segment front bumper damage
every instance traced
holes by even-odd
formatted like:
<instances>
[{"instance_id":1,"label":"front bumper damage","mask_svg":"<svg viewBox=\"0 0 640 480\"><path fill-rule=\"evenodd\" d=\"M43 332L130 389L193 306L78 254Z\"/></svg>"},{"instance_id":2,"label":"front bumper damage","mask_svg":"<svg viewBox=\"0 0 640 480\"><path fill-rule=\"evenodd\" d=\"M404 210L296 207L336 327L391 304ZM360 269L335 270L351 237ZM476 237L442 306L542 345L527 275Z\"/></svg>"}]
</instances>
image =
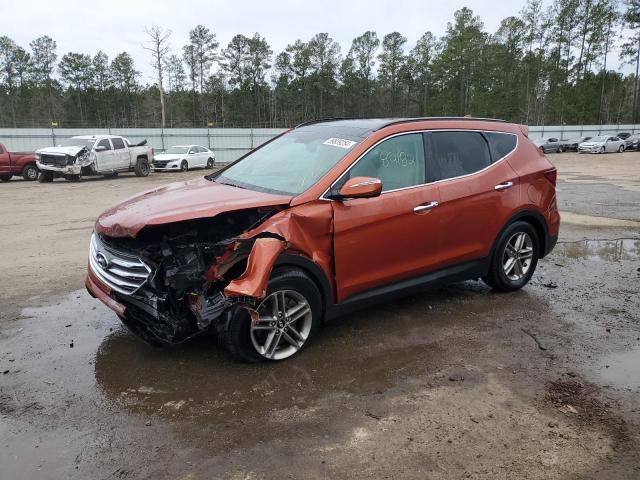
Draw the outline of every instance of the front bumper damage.
<instances>
[{"instance_id":1,"label":"front bumper damage","mask_svg":"<svg viewBox=\"0 0 640 480\"><path fill-rule=\"evenodd\" d=\"M216 217L144 229L134 238L118 238L108 237L97 232L93 234L86 286L90 294L115 311L128 328L151 344L175 345L206 332L224 329L238 307L245 309L254 317L256 307L265 296L269 279L280 254L286 251L307 256L332 276L332 265L325 252L330 251L332 216L326 204L315 206L302 206L287 210L274 207L222 214Z\"/></svg>"},{"instance_id":2,"label":"front bumper damage","mask_svg":"<svg viewBox=\"0 0 640 480\"><path fill-rule=\"evenodd\" d=\"M88 169L92 169L94 165L94 155L88 149L83 148L75 155L64 154L64 153L41 152L37 154L36 163L38 168L42 171L49 171L62 176L67 175L79 175Z\"/></svg>"}]
</instances>

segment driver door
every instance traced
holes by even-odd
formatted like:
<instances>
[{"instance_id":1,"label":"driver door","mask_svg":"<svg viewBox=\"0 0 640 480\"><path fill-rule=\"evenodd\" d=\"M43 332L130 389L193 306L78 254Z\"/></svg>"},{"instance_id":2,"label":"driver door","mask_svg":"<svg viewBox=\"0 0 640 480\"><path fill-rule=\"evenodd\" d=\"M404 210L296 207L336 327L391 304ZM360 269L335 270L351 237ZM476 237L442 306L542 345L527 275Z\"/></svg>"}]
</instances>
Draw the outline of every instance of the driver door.
<instances>
[{"instance_id":1,"label":"driver door","mask_svg":"<svg viewBox=\"0 0 640 480\"><path fill-rule=\"evenodd\" d=\"M361 176L379 178L383 185L382 195L375 198L333 200L334 220L334 250L336 281L339 301L366 290L423 274L434 268L441 262L438 241L438 216L439 190L437 184L427 184L429 173L426 168L424 137L422 133L408 133L386 139L372 148L351 167L332 188L332 192L339 189L348 179Z\"/></svg>"}]
</instances>

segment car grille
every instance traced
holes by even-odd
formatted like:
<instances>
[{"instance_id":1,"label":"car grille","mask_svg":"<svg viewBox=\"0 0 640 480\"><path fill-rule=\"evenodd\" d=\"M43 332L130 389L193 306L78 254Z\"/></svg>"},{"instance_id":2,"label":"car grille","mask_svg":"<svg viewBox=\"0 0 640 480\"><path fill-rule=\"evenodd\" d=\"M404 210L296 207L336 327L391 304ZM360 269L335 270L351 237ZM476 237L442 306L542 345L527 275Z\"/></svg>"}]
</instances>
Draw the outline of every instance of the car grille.
<instances>
[{"instance_id":1,"label":"car grille","mask_svg":"<svg viewBox=\"0 0 640 480\"><path fill-rule=\"evenodd\" d=\"M63 167L67 165L67 156L49 155L40 155L40 163L46 165L50 165L59 167Z\"/></svg>"},{"instance_id":2,"label":"car grille","mask_svg":"<svg viewBox=\"0 0 640 480\"><path fill-rule=\"evenodd\" d=\"M153 163L154 167L164 168L170 162L166 161L160 161L155 160Z\"/></svg>"},{"instance_id":3,"label":"car grille","mask_svg":"<svg viewBox=\"0 0 640 480\"><path fill-rule=\"evenodd\" d=\"M131 254L122 252L104 244L94 232L91 239L89 261L92 270L97 276L102 281L112 289L120 293L130 295L134 293L144 285L149 277L151 270L145 263L136 256Z\"/></svg>"}]
</instances>

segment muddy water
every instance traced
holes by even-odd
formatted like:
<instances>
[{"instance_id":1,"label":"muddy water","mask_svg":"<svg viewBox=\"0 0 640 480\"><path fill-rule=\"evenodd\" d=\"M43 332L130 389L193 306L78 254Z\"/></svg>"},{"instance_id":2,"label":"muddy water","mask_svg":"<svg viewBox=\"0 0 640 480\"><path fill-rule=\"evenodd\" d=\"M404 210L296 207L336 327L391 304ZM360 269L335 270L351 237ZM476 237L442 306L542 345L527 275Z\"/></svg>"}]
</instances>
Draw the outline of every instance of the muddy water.
<instances>
[{"instance_id":1,"label":"muddy water","mask_svg":"<svg viewBox=\"0 0 640 480\"><path fill-rule=\"evenodd\" d=\"M621 261L635 261L640 260L640 239L634 238L624 238L613 240L587 240L572 242L562 242L558 244L555 250L555 255L564 256L570 258L587 260L610 261L618 262Z\"/></svg>"}]
</instances>

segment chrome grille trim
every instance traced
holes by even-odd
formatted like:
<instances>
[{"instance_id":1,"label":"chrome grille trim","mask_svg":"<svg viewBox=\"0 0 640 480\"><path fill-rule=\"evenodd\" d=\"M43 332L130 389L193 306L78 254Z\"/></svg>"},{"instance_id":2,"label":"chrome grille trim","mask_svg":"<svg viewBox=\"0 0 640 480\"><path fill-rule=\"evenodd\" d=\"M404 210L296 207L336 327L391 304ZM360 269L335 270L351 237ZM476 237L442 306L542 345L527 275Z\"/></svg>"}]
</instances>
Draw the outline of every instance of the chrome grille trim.
<instances>
[{"instance_id":1,"label":"chrome grille trim","mask_svg":"<svg viewBox=\"0 0 640 480\"><path fill-rule=\"evenodd\" d=\"M130 295L134 293L142 287L147 281L151 273L151 268L146 265L141 259L133 255L119 251L103 244L94 232L91 238L89 260L90 267L97 277L115 291L123 294ZM107 264L106 268L99 263L99 256L103 256L107 260Z\"/></svg>"}]
</instances>

